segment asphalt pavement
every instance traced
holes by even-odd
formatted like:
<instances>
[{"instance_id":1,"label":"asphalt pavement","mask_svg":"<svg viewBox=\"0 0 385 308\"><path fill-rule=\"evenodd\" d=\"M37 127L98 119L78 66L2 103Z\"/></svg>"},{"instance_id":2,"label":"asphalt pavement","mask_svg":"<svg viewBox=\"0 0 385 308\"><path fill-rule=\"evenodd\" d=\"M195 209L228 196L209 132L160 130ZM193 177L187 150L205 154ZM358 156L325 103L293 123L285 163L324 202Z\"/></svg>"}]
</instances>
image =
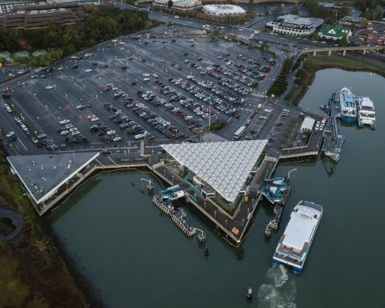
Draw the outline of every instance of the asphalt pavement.
<instances>
[{"instance_id":1,"label":"asphalt pavement","mask_svg":"<svg viewBox=\"0 0 385 308\"><path fill-rule=\"evenodd\" d=\"M258 61L263 65L268 65L267 59L273 56L255 49L247 49L247 46L223 40L218 40L202 35L202 31L183 27L175 27L161 26L153 30L147 37L143 36L138 39L126 36L119 39L106 42L68 58L62 60L47 68L39 69L2 84L9 88L11 97L2 100L0 124L3 134L14 131L19 138L16 143L9 143L9 147L18 146L12 154L40 153L31 140L31 135L45 134L50 142L56 144L63 151L94 149L109 147L128 147L136 143L134 136L128 134L111 121L112 112L104 108L104 104L110 104L155 136L157 143L170 142L167 138L125 106L121 98L114 98L115 91L105 91L107 84L112 83L116 88L142 104L177 128L182 133L188 137L192 137L196 134L189 128L190 123L163 106L157 107L138 96L137 91L151 91L161 98L168 100L169 96L161 94L159 83L167 85L208 109L210 105L172 83L169 79L179 79L187 83L186 75L193 75L200 79L217 83L217 79L207 74L203 75L195 68L190 67L193 62L205 69L217 65L225 67L227 71L238 74L243 78L250 78L233 65L248 66L248 60ZM257 105L264 102L264 91L268 89L279 73L284 55L282 52L277 54L277 63L261 82L253 95L239 95L247 101L237 110L240 115L238 120L223 112L212 108L213 119L223 119L227 124L222 137L231 140L234 132L246 121ZM106 124L122 138L122 142L110 143L101 142L97 134L90 133L90 126L96 123L90 121L91 116ZM62 120L68 120L87 139L88 143L66 144L65 137L57 133L63 129ZM190 115L201 126L207 126L209 121L182 107L184 115ZM15 116L19 117L33 134L26 135L15 120ZM14 112L7 113L3 103L8 104ZM235 105L222 97L217 97L222 99L229 107ZM83 104L91 106L80 110L76 107ZM231 80L236 85L248 87L236 80ZM200 92L207 91L199 85L195 85ZM145 81L143 74L150 74L149 80ZM232 65L226 65L224 61L232 61ZM226 76L222 74L222 78L233 79ZM235 91L228 90L233 96ZM237 58L241 54L243 58Z\"/></svg>"}]
</instances>

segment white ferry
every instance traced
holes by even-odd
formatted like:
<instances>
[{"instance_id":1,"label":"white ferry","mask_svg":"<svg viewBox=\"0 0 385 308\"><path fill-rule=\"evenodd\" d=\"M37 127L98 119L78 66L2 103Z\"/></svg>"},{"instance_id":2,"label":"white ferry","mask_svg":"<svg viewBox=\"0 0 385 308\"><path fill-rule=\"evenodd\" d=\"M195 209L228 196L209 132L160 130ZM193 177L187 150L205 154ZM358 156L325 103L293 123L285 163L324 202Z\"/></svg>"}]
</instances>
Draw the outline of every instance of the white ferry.
<instances>
[{"instance_id":1,"label":"white ferry","mask_svg":"<svg viewBox=\"0 0 385 308\"><path fill-rule=\"evenodd\" d=\"M371 129L375 130L375 108L372 100L368 97L357 97L356 100L357 110L358 114L357 121L358 126L362 128L366 125L369 125Z\"/></svg>"},{"instance_id":2,"label":"white ferry","mask_svg":"<svg viewBox=\"0 0 385 308\"><path fill-rule=\"evenodd\" d=\"M353 123L356 122L357 117L355 99L353 93L347 88L345 87L341 89L340 93L340 97L341 117L342 121L349 122Z\"/></svg>"},{"instance_id":3,"label":"white ferry","mask_svg":"<svg viewBox=\"0 0 385 308\"><path fill-rule=\"evenodd\" d=\"M323 207L312 202L304 201L300 201L294 208L290 216L290 220L278 244L275 252L273 256L273 262L284 264L291 266L294 274L300 275L304 266L308 254L316 232L323 213Z\"/></svg>"}]
</instances>

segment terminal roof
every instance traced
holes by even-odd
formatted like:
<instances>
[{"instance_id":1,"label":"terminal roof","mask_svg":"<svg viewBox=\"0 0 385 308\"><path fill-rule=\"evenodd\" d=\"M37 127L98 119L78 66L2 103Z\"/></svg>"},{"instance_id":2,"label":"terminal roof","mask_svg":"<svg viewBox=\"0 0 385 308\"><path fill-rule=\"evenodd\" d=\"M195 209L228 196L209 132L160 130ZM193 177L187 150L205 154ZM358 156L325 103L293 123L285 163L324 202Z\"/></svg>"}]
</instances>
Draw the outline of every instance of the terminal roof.
<instances>
[{"instance_id":1,"label":"terminal roof","mask_svg":"<svg viewBox=\"0 0 385 308\"><path fill-rule=\"evenodd\" d=\"M176 161L185 166L214 188L223 197L230 202L235 202L238 195L249 174L252 170L266 145L267 140L252 140L250 141L235 141L219 142L197 143L166 144L161 145Z\"/></svg>"},{"instance_id":2,"label":"terminal roof","mask_svg":"<svg viewBox=\"0 0 385 308\"><path fill-rule=\"evenodd\" d=\"M54 189L63 184L67 181L83 168L91 161L100 154L97 152L80 152L76 153L65 153L46 155L48 154L40 155L12 156L7 157L8 160L24 185L36 202L39 203L44 200L46 195Z\"/></svg>"}]
</instances>

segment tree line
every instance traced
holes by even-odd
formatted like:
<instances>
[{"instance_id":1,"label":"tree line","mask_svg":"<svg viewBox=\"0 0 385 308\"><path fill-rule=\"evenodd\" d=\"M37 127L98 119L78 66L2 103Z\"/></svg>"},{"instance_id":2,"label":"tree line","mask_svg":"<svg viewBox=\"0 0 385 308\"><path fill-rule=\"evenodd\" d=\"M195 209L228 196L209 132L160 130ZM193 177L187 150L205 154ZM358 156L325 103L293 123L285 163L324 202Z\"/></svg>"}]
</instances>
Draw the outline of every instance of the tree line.
<instances>
[{"instance_id":1,"label":"tree line","mask_svg":"<svg viewBox=\"0 0 385 308\"><path fill-rule=\"evenodd\" d=\"M54 61L75 53L80 50L89 48L99 43L121 35L126 35L143 29L150 25L146 12L123 10L110 6L98 6L90 5L85 7L87 17L81 22L69 25L57 25L50 23L46 28L32 29L0 29L0 51L5 51L14 52L23 50L32 51L45 49L50 52L46 55L34 57ZM39 61L35 59L32 61Z\"/></svg>"}]
</instances>

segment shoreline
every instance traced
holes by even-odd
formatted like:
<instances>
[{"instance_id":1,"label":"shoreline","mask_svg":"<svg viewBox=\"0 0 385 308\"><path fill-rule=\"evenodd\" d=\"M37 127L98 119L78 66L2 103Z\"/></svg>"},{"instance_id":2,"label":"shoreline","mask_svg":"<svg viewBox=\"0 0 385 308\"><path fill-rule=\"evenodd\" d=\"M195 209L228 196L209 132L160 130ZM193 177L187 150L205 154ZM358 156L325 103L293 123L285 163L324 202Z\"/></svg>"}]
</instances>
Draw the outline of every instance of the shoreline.
<instances>
[{"instance_id":1,"label":"shoreline","mask_svg":"<svg viewBox=\"0 0 385 308\"><path fill-rule=\"evenodd\" d=\"M52 250L47 252L48 256L53 260L58 257L60 258L74 282L79 291L82 292L86 299L88 307L97 307L103 308L104 306L102 300L97 296L98 290L94 289L91 283L84 274L82 274L81 270L76 262L67 252L65 248L66 244L65 242L61 241L55 233L49 221L48 217L46 217L41 220L35 214L33 219L29 214L29 224L34 223L41 226L42 235L50 236L51 242ZM298 100L301 101L303 97L306 93L309 86L313 84L317 72L324 69L335 68L350 71L366 71L375 73L385 77L385 72L365 70L359 70L342 66L331 65L329 66L318 67L309 73L313 77L306 79L305 83L300 83L300 87L305 88ZM83 184L87 183L90 179L104 172L100 169L96 174L92 174ZM108 172L128 171L134 169L134 167L123 170L112 170ZM77 191L75 190L64 199L63 203ZM9 175L5 175L16 185L17 185ZM369 58L362 61L356 61L359 62L370 62ZM32 238L36 240L37 236L33 233ZM292 86L288 91L289 94L293 88ZM62 202L58 205L61 206Z\"/></svg>"}]
</instances>

